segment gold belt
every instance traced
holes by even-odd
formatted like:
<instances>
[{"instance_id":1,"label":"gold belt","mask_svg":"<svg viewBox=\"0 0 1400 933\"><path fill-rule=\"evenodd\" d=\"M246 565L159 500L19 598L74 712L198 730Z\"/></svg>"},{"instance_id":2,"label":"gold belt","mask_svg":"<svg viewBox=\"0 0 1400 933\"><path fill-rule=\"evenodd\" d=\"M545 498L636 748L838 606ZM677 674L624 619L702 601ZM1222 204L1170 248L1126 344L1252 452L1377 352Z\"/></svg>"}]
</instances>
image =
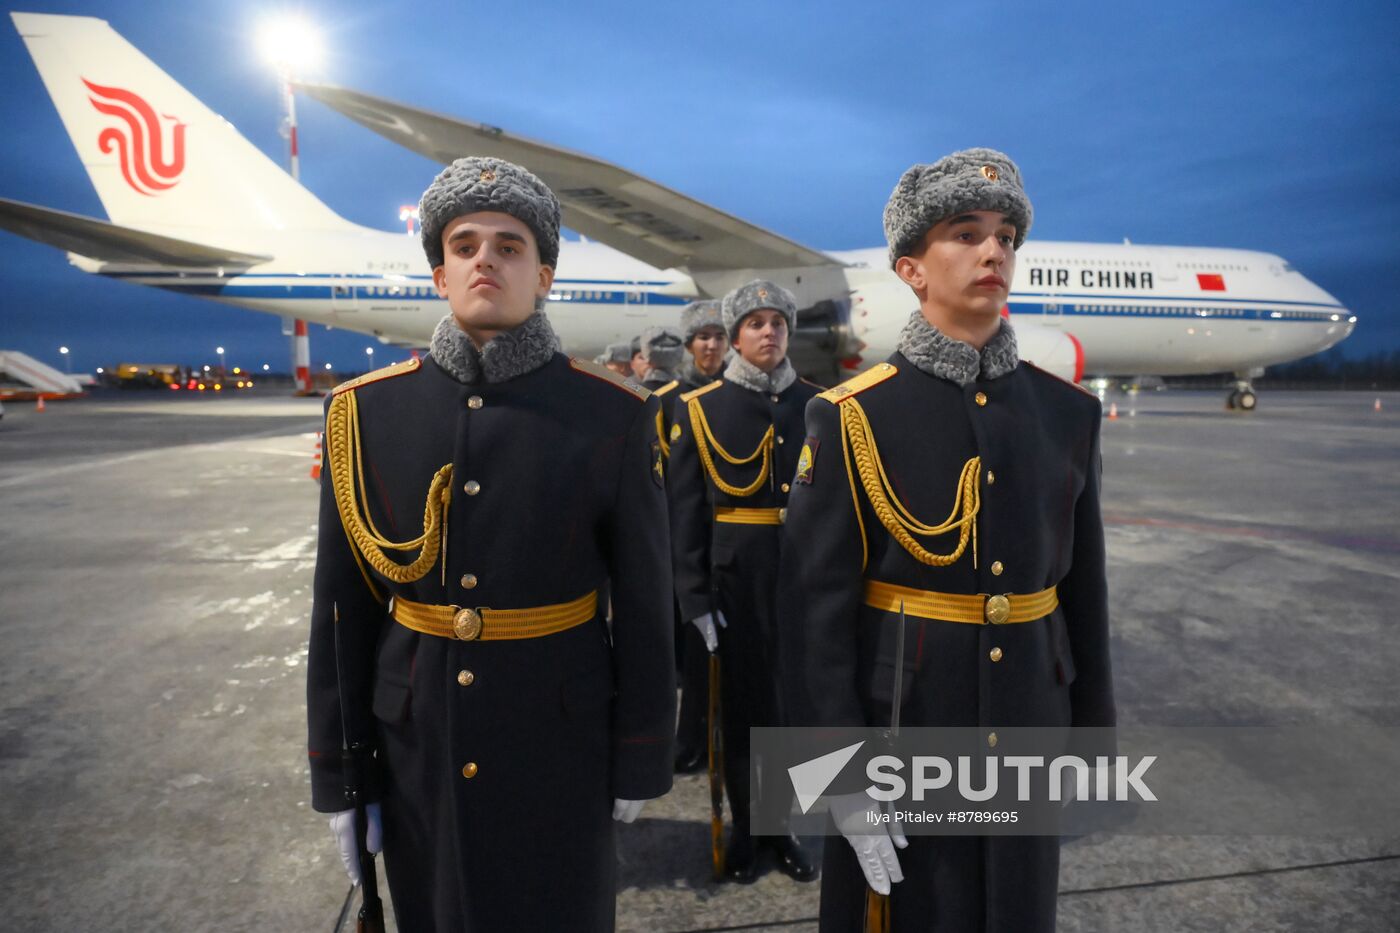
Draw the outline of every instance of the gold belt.
<instances>
[{"instance_id":1,"label":"gold belt","mask_svg":"<svg viewBox=\"0 0 1400 933\"><path fill-rule=\"evenodd\" d=\"M907 587L866 579L863 600L866 605L889 612L899 612L902 603L906 615L933 620L973 624L1007 624L1028 622L1048 616L1059 604L1056 588L1051 587L1036 593L1024 595L1012 594L948 594Z\"/></svg>"},{"instance_id":2,"label":"gold belt","mask_svg":"<svg viewBox=\"0 0 1400 933\"><path fill-rule=\"evenodd\" d=\"M470 608L424 604L397 597L392 600L391 615L399 623L419 633L461 640L504 640L534 638L558 633L588 621L597 614L597 590L582 597L569 602L538 607L514 609Z\"/></svg>"},{"instance_id":3,"label":"gold belt","mask_svg":"<svg viewBox=\"0 0 1400 933\"><path fill-rule=\"evenodd\" d=\"M787 508L714 507L714 521L723 523L764 525L781 525L785 523Z\"/></svg>"}]
</instances>

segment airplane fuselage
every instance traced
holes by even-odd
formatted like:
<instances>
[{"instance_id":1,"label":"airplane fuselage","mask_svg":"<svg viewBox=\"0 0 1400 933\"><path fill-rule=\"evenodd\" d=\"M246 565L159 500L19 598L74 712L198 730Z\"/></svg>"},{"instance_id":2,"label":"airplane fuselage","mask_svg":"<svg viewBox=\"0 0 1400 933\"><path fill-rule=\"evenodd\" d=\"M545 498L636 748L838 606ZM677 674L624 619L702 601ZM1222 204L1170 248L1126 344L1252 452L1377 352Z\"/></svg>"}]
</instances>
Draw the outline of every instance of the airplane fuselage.
<instances>
[{"instance_id":1,"label":"airplane fuselage","mask_svg":"<svg viewBox=\"0 0 1400 933\"><path fill-rule=\"evenodd\" d=\"M1020 249L1008 307L1016 326L1065 335L1078 346L1082 374L1181 375L1224 371L1243 372L1323 350L1347 337L1356 320L1338 301L1275 255L1245 250L1032 241ZM270 242L266 231L244 239L231 235L226 247L275 254L278 259L240 272L159 271L99 264L73 255L75 265L102 275L376 336L387 342L423 347L447 306L434 289L417 237L359 228ZM546 310L569 352L592 356L609 343L627 340L650 324L676 324L682 305L701 294L693 278L675 270L659 270L599 243L566 240ZM846 330L866 362L883 358L893 350L901 328L918 302L888 267L884 248L829 253L844 265L838 289L827 280L805 287L795 274L786 281L805 307L830 300L843 310Z\"/></svg>"}]
</instances>

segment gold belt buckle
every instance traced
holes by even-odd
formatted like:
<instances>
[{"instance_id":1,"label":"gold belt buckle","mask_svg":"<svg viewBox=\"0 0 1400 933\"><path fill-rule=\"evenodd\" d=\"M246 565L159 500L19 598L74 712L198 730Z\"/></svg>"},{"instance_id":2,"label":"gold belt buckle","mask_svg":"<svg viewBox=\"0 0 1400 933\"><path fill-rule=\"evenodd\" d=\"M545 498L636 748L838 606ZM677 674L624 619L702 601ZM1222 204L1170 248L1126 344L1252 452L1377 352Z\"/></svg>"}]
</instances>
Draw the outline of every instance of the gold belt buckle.
<instances>
[{"instance_id":1,"label":"gold belt buckle","mask_svg":"<svg viewBox=\"0 0 1400 933\"><path fill-rule=\"evenodd\" d=\"M1004 624L1010 616L1011 608L1010 600L1004 595L996 595L987 597L984 608L984 616L987 622L993 625Z\"/></svg>"},{"instance_id":2,"label":"gold belt buckle","mask_svg":"<svg viewBox=\"0 0 1400 933\"><path fill-rule=\"evenodd\" d=\"M469 608L463 608L456 612L453 619L453 630L456 637L461 640L469 641L478 639L482 630L482 619L481 614L477 609Z\"/></svg>"}]
</instances>

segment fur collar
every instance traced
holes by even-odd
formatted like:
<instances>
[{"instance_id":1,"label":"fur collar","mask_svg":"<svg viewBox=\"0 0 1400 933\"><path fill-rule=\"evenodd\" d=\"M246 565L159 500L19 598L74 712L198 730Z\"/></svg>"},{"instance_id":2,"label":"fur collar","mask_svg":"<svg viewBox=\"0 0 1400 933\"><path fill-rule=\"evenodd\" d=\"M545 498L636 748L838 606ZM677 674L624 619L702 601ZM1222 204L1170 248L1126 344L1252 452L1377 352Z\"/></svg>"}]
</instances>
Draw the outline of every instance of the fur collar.
<instances>
[{"instance_id":1,"label":"fur collar","mask_svg":"<svg viewBox=\"0 0 1400 933\"><path fill-rule=\"evenodd\" d=\"M700 371L696 365L693 357L688 357L678 371L677 375L684 389L688 391L705 386L725 375L726 365L722 362L718 372L712 375L707 375Z\"/></svg>"},{"instance_id":2,"label":"fur collar","mask_svg":"<svg viewBox=\"0 0 1400 933\"><path fill-rule=\"evenodd\" d=\"M547 363L560 346L558 339L544 314L538 311L516 328L500 334L478 350L449 313L437 325L430 344L430 353L437 364L457 381L467 384L492 383L500 383L536 370Z\"/></svg>"},{"instance_id":3,"label":"fur collar","mask_svg":"<svg viewBox=\"0 0 1400 933\"><path fill-rule=\"evenodd\" d=\"M774 394L782 393L796 381L797 375L789 360L785 358L771 373L765 373L736 353L729 361L723 373L724 380L755 392Z\"/></svg>"},{"instance_id":4,"label":"fur collar","mask_svg":"<svg viewBox=\"0 0 1400 933\"><path fill-rule=\"evenodd\" d=\"M1016 340L1011 324L1003 318L998 331L987 343L980 352L967 343L948 337L927 321L917 309L906 324L898 341L897 350L917 368L927 374L964 385L978 381L995 379L1014 371L1019 361Z\"/></svg>"}]
</instances>

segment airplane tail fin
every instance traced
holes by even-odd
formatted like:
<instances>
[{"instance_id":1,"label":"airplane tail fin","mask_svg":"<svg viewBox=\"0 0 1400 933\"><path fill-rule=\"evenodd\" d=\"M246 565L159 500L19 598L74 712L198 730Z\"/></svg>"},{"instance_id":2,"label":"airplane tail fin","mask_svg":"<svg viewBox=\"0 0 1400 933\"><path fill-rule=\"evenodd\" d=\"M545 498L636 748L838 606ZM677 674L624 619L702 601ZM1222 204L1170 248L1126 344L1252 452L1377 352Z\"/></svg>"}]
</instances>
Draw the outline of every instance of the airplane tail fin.
<instances>
[{"instance_id":1,"label":"airplane tail fin","mask_svg":"<svg viewBox=\"0 0 1400 933\"><path fill-rule=\"evenodd\" d=\"M193 239L212 230L249 232L292 229L343 229L353 226L333 212L236 131L99 18L11 12L12 19L30 53L111 222L125 227L162 232Z\"/></svg>"}]
</instances>

